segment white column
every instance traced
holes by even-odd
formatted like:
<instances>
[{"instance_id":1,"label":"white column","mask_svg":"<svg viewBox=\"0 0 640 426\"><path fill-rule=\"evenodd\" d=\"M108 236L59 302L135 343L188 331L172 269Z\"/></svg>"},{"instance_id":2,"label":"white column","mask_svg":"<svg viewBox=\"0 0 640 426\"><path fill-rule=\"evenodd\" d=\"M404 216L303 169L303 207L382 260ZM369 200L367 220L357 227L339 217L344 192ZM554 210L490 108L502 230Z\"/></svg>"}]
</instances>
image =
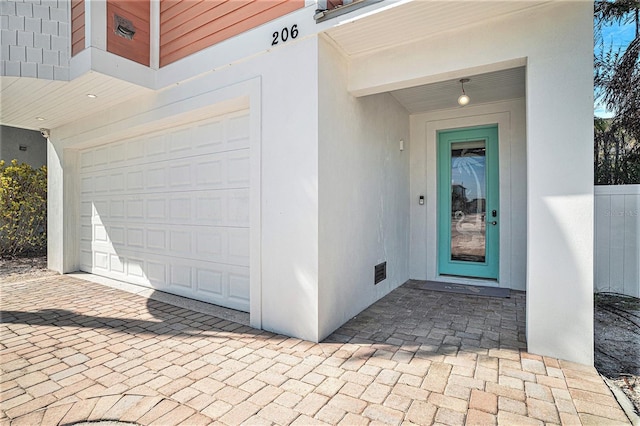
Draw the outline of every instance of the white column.
<instances>
[{"instance_id":1,"label":"white column","mask_svg":"<svg viewBox=\"0 0 640 426\"><path fill-rule=\"evenodd\" d=\"M62 152L58 152L52 141L48 138L47 143L47 250L47 261L49 269L63 273L63 243L64 238L63 213L64 194L63 183Z\"/></svg>"},{"instance_id":2,"label":"white column","mask_svg":"<svg viewBox=\"0 0 640 426\"><path fill-rule=\"evenodd\" d=\"M61 144L56 142L49 138L47 144L47 169L48 173L47 216L47 250L48 268L61 273L73 272L79 270L78 229L78 197L79 193L77 179L77 152L63 149Z\"/></svg>"},{"instance_id":3,"label":"white column","mask_svg":"<svg viewBox=\"0 0 640 426\"><path fill-rule=\"evenodd\" d=\"M586 364L593 364L593 120L592 7L590 3L575 2L565 6L558 23L564 31L557 26L544 28L545 38L554 41L528 58L527 81L527 160L528 165L527 288L527 333L528 351Z\"/></svg>"}]
</instances>

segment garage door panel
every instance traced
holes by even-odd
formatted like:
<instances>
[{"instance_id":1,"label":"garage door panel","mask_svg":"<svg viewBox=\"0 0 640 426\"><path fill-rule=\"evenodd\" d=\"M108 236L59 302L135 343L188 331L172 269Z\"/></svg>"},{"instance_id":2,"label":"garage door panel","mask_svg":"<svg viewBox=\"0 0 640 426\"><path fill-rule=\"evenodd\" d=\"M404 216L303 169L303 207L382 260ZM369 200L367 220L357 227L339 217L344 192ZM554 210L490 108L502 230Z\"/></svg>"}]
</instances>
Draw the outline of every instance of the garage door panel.
<instances>
[{"instance_id":1,"label":"garage door panel","mask_svg":"<svg viewBox=\"0 0 640 426\"><path fill-rule=\"evenodd\" d=\"M118 144L113 144L108 147L108 156L110 164L119 163L125 160L126 154L126 147L124 143L116 143Z\"/></svg>"},{"instance_id":2,"label":"garage door panel","mask_svg":"<svg viewBox=\"0 0 640 426\"><path fill-rule=\"evenodd\" d=\"M117 274L122 274L120 275L124 276L125 270L125 265L122 258L119 255L115 254L111 254L110 257L110 264L109 262L110 271Z\"/></svg>"},{"instance_id":3,"label":"garage door panel","mask_svg":"<svg viewBox=\"0 0 640 426\"><path fill-rule=\"evenodd\" d=\"M196 197L194 214L195 223L204 225L208 224L217 225L223 225L226 216L227 202L227 198L224 191L214 191L200 194Z\"/></svg>"},{"instance_id":4,"label":"garage door panel","mask_svg":"<svg viewBox=\"0 0 640 426\"><path fill-rule=\"evenodd\" d=\"M130 140L124 144L124 148L126 153L126 158L127 162L123 165L133 165L137 163L144 158L144 144L143 144L136 140ZM116 162L117 165L120 165L120 162Z\"/></svg>"},{"instance_id":5,"label":"garage door panel","mask_svg":"<svg viewBox=\"0 0 640 426\"><path fill-rule=\"evenodd\" d=\"M80 188L81 194L92 194L93 192L93 177L91 176L86 176L81 178L80 184Z\"/></svg>"},{"instance_id":6,"label":"garage door panel","mask_svg":"<svg viewBox=\"0 0 640 426\"><path fill-rule=\"evenodd\" d=\"M108 175L105 175L101 176L95 176L93 180L93 192L96 193L105 193L109 192L110 188L110 180Z\"/></svg>"},{"instance_id":7,"label":"garage door panel","mask_svg":"<svg viewBox=\"0 0 640 426\"><path fill-rule=\"evenodd\" d=\"M224 158L218 157L211 157L210 159L204 160L205 159L196 160L195 165L196 176L195 180L197 185L207 185L213 187L220 187L224 185L225 181L223 173L223 166Z\"/></svg>"},{"instance_id":8,"label":"garage door panel","mask_svg":"<svg viewBox=\"0 0 640 426\"><path fill-rule=\"evenodd\" d=\"M184 229L179 229L170 231L169 236L169 249L171 254L176 256L185 257L193 256L192 237L192 231Z\"/></svg>"},{"instance_id":9,"label":"garage door panel","mask_svg":"<svg viewBox=\"0 0 640 426\"><path fill-rule=\"evenodd\" d=\"M93 263L95 270L101 270L105 272L109 272L109 253L101 251L94 250Z\"/></svg>"},{"instance_id":10,"label":"garage door panel","mask_svg":"<svg viewBox=\"0 0 640 426\"><path fill-rule=\"evenodd\" d=\"M113 193L121 193L124 189L124 183L125 179L124 172L120 171L110 175L109 191Z\"/></svg>"},{"instance_id":11,"label":"garage door panel","mask_svg":"<svg viewBox=\"0 0 640 426\"><path fill-rule=\"evenodd\" d=\"M133 247L144 248L144 236L145 232L142 227L133 227L131 226L126 228L126 245L129 247Z\"/></svg>"},{"instance_id":12,"label":"garage door panel","mask_svg":"<svg viewBox=\"0 0 640 426\"><path fill-rule=\"evenodd\" d=\"M103 170L93 170L83 173L81 180L81 193L85 194L94 193L98 195L118 194L162 193L189 190L204 190L238 188L248 187L250 178L250 153L248 149L210 154L179 160L173 159L147 164L138 164Z\"/></svg>"},{"instance_id":13,"label":"garage door panel","mask_svg":"<svg viewBox=\"0 0 640 426\"><path fill-rule=\"evenodd\" d=\"M249 190L236 190L230 191L227 195L227 221L226 225L240 227L248 227L250 222L249 211L250 211L249 200Z\"/></svg>"},{"instance_id":14,"label":"garage door panel","mask_svg":"<svg viewBox=\"0 0 640 426\"><path fill-rule=\"evenodd\" d=\"M202 225L246 227L249 227L249 189L232 189L230 190L210 191L198 194L195 199L194 223Z\"/></svg>"},{"instance_id":15,"label":"garage door panel","mask_svg":"<svg viewBox=\"0 0 640 426\"><path fill-rule=\"evenodd\" d=\"M136 283L145 285L149 283L144 272L145 268L145 262L143 259L135 258L125 258L127 275L127 280Z\"/></svg>"},{"instance_id":16,"label":"garage door panel","mask_svg":"<svg viewBox=\"0 0 640 426\"><path fill-rule=\"evenodd\" d=\"M145 254L145 260L136 256L140 254L125 249L117 253L109 253L109 249L104 246L98 248L94 242L93 250L81 249L81 263L83 270L90 272L176 294L247 311L249 307L249 267L244 267L194 259L186 259L174 258L160 254ZM90 260L93 251L93 261Z\"/></svg>"},{"instance_id":17,"label":"garage door panel","mask_svg":"<svg viewBox=\"0 0 640 426\"><path fill-rule=\"evenodd\" d=\"M90 150L92 151L85 151L80 153L80 167L83 172L93 168L94 164L93 163L93 159L94 151Z\"/></svg>"},{"instance_id":18,"label":"garage door panel","mask_svg":"<svg viewBox=\"0 0 640 426\"><path fill-rule=\"evenodd\" d=\"M150 284L155 288L162 288L166 287L167 279L167 265L164 263L152 261L148 261L146 271L147 269L147 274Z\"/></svg>"},{"instance_id":19,"label":"garage door panel","mask_svg":"<svg viewBox=\"0 0 640 426\"><path fill-rule=\"evenodd\" d=\"M92 229L91 225L82 224L80 228L80 237L81 241L86 241L91 242L93 233L92 234Z\"/></svg>"},{"instance_id":20,"label":"garage door panel","mask_svg":"<svg viewBox=\"0 0 640 426\"><path fill-rule=\"evenodd\" d=\"M102 199L97 199L93 202L93 206L92 213L94 222L101 223L102 218L109 219L109 204L108 200Z\"/></svg>"},{"instance_id":21,"label":"garage door panel","mask_svg":"<svg viewBox=\"0 0 640 426\"><path fill-rule=\"evenodd\" d=\"M167 217L167 210L166 206L168 200L164 197L156 196L152 196L145 199L146 205L146 214L147 218L156 221L165 221Z\"/></svg>"},{"instance_id":22,"label":"garage door panel","mask_svg":"<svg viewBox=\"0 0 640 426\"><path fill-rule=\"evenodd\" d=\"M176 131L169 134L169 152L174 153L174 155L190 155L185 153L192 150L193 145L191 137L191 129L185 129Z\"/></svg>"},{"instance_id":23,"label":"garage door panel","mask_svg":"<svg viewBox=\"0 0 640 426\"><path fill-rule=\"evenodd\" d=\"M233 187L244 186L248 186L250 182L250 159L248 150L243 150L230 153L229 154L225 163L227 170L227 181L228 185Z\"/></svg>"},{"instance_id":24,"label":"garage door panel","mask_svg":"<svg viewBox=\"0 0 640 426\"><path fill-rule=\"evenodd\" d=\"M164 225L179 223L187 225L212 226L249 227L250 222L249 211L249 188L232 189L201 191L186 191L174 193L160 194L154 193L124 196L115 195L103 197L94 196L94 202L81 202L81 216L87 216L87 211L92 211L97 222L106 221L113 223L140 223Z\"/></svg>"},{"instance_id":25,"label":"garage door panel","mask_svg":"<svg viewBox=\"0 0 640 426\"><path fill-rule=\"evenodd\" d=\"M130 220L145 220L144 209L144 203L142 199L137 197L138 198L134 198L126 200L126 218Z\"/></svg>"},{"instance_id":26,"label":"garage door panel","mask_svg":"<svg viewBox=\"0 0 640 426\"><path fill-rule=\"evenodd\" d=\"M198 195L198 194L183 193L183 194L172 196L169 201L169 221L173 223L177 222L189 224L192 223L192 204Z\"/></svg>"},{"instance_id":27,"label":"garage door panel","mask_svg":"<svg viewBox=\"0 0 640 426\"><path fill-rule=\"evenodd\" d=\"M144 172L137 170L132 171L127 171L126 173L127 191L132 192L137 192L144 189Z\"/></svg>"},{"instance_id":28,"label":"garage door panel","mask_svg":"<svg viewBox=\"0 0 640 426\"><path fill-rule=\"evenodd\" d=\"M197 149L202 149L209 150L209 152L214 151L227 150L230 148L226 146L226 139L224 135L224 121L215 121L213 122L198 126L193 129L195 139L197 140L195 145Z\"/></svg>"},{"instance_id":29,"label":"garage door panel","mask_svg":"<svg viewBox=\"0 0 640 426\"><path fill-rule=\"evenodd\" d=\"M145 252L159 254L174 258L190 258L199 260L210 261L239 266L249 266L249 228L209 227L204 227L177 225L167 225L167 227L158 227L154 225L135 225L113 224L107 226L97 223L90 226L81 225L82 234L81 243L88 243L90 248L107 252L120 253L129 249L139 249Z\"/></svg>"},{"instance_id":30,"label":"garage door panel","mask_svg":"<svg viewBox=\"0 0 640 426\"><path fill-rule=\"evenodd\" d=\"M103 224L94 224L93 227L93 235L94 241L108 243L107 231L106 230Z\"/></svg>"},{"instance_id":31,"label":"garage door panel","mask_svg":"<svg viewBox=\"0 0 640 426\"><path fill-rule=\"evenodd\" d=\"M235 265L249 266L249 230L245 228L236 228L238 229L228 228L228 263Z\"/></svg>"},{"instance_id":32,"label":"garage door panel","mask_svg":"<svg viewBox=\"0 0 640 426\"><path fill-rule=\"evenodd\" d=\"M247 112L233 114L205 123L128 140L80 152L80 182L80 257L82 270L245 311L249 310L249 240L250 180L249 119Z\"/></svg>"},{"instance_id":33,"label":"garage door panel","mask_svg":"<svg viewBox=\"0 0 640 426\"><path fill-rule=\"evenodd\" d=\"M88 217L89 217L90 219L93 214L93 203L90 201L84 201L80 202L80 215L81 219L84 219Z\"/></svg>"},{"instance_id":34,"label":"garage door panel","mask_svg":"<svg viewBox=\"0 0 640 426\"><path fill-rule=\"evenodd\" d=\"M195 291L199 299L241 310L248 311L249 295L248 290L249 268L231 268L213 265L209 268L196 268L197 279Z\"/></svg>"},{"instance_id":35,"label":"garage door panel","mask_svg":"<svg viewBox=\"0 0 640 426\"><path fill-rule=\"evenodd\" d=\"M144 142L144 149L145 155L147 159L152 160L157 157L166 155L167 152L166 147L166 135L161 135L152 137Z\"/></svg>"},{"instance_id":36,"label":"garage door panel","mask_svg":"<svg viewBox=\"0 0 640 426\"><path fill-rule=\"evenodd\" d=\"M137 138L83 152L80 158L82 171L101 171L118 167L128 167L140 164L147 164L162 161L172 161L204 155L248 149L250 144L249 129L249 116L245 113L224 120L167 133Z\"/></svg>"},{"instance_id":37,"label":"garage door panel","mask_svg":"<svg viewBox=\"0 0 640 426\"><path fill-rule=\"evenodd\" d=\"M81 270L89 272L92 272L93 267L92 256L92 252L89 244L88 246L84 246L87 248L81 248L80 253L80 262Z\"/></svg>"},{"instance_id":38,"label":"garage door panel","mask_svg":"<svg viewBox=\"0 0 640 426\"><path fill-rule=\"evenodd\" d=\"M108 232L109 239L116 251L120 248L125 248L125 243L126 227L122 226L113 225L109 227Z\"/></svg>"},{"instance_id":39,"label":"garage door panel","mask_svg":"<svg viewBox=\"0 0 640 426\"><path fill-rule=\"evenodd\" d=\"M113 199L109 201L109 219L125 219L125 201L120 199Z\"/></svg>"},{"instance_id":40,"label":"garage door panel","mask_svg":"<svg viewBox=\"0 0 640 426\"><path fill-rule=\"evenodd\" d=\"M227 125L228 133L228 143L244 143L243 147L249 147L249 135L250 137L249 128L249 116L245 114L233 117L228 120L228 127Z\"/></svg>"},{"instance_id":41,"label":"garage door panel","mask_svg":"<svg viewBox=\"0 0 640 426\"><path fill-rule=\"evenodd\" d=\"M226 238L223 232L219 229L212 228L212 229L203 230L196 235L196 251L212 261L219 262L225 262L224 247Z\"/></svg>"},{"instance_id":42,"label":"garage door panel","mask_svg":"<svg viewBox=\"0 0 640 426\"><path fill-rule=\"evenodd\" d=\"M158 189L162 190L166 189L167 185L167 176L169 172L173 175L175 172L175 170L169 170L169 164L165 163L158 163L151 166L146 170L144 172L145 177L144 181L146 190L151 190ZM184 173L184 169L180 172Z\"/></svg>"},{"instance_id":43,"label":"garage door panel","mask_svg":"<svg viewBox=\"0 0 640 426\"><path fill-rule=\"evenodd\" d=\"M145 232L146 236L146 248L150 250L156 250L165 251L167 248L167 233L164 229L160 229L149 227L147 227Z\"/></svg>"},{"instance_id":44,"label":"garage door panel","mask_svg":"<svg viewBox=\"0 0 640 426\"><path fill-rule=\"evenodd\" d=\"M191 276L192 268L186 265L179 264L175 264L169 265L170 273L170 279L169 286L175 286L180 287L184 289L191 289L192 287Z\"/></svg>"},{"instance_id":45,"label":"garage door panel","mask_svg":"<svg viewBox=\"0 0 640 426\"><path fill-rule=\"evenodd\" d=\"M236 300L234 301L249 300L249 278L248 269L244 270L237 268L229 273L229 298Z\"/></svg>"},{"instance_id":46,"label":"garage door panel","mask_svg":"<svg viewBox=\"0 0 640 426\"><path fill-rule=\"evenodd\" d=\"M99 147L94 151L93 162L93 166L96 167L106 166L108 163L108 152L109 148L107 147Z\"/></svg>"},{"instance_id":47,"label":"garage door panel","mask_svg":"<svg viewBox=\"0 0 640 426\"><path fill-rule=\"evenodd\" d=\"M225 297L224 290L225 271L220 269L216 270L212 268L210 269L196 268L197 279L196 292L203 294L209 298L221 299Z\"/></svg>"},{"instance_id":48,"label":"garage door panel","mask_svg":"<svg viewBox=\"0 0 640 426\"><path fill-rule=\"evenodd\" d=\"M192 184L195 180L191 175L192 166L191 162L176 162L171 166L170 171L169 187L174 190L179 189L183 189L183 190L192 188Z\"/></svg>"}]
</instances>

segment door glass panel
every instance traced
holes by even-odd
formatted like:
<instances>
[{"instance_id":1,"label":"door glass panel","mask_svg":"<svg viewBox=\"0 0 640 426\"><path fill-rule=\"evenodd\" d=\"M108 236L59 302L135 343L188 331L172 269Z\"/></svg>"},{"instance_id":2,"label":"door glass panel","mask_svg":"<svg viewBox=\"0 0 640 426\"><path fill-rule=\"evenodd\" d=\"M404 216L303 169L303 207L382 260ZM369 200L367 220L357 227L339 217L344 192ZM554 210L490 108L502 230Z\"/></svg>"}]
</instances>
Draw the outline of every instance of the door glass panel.
<instances>
[{"instance_id":1,"label":"door glass panel","mask_svg":"<svg viewBox=\"0 0 640 426\"><path fill-rule=\"evenodd\" d=\"M485 141L472 141L474 142L451 143L451 213L450 217L451 237L451 260L484 263L486 256L486 223L485 219L486 207L486 148Z\"/></svg>"}]
</instances>

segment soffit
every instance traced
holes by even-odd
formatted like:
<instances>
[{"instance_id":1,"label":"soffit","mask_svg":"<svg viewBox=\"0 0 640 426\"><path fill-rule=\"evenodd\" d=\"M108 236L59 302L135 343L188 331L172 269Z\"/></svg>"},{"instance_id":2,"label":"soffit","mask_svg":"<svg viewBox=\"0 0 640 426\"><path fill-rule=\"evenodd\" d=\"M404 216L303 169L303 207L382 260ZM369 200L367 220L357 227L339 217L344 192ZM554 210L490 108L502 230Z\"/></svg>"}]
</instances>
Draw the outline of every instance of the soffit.
<instances>
[{"instance_id":1,"label":"soffit","mask_svg":"<svg viewBox=\"0 0 640 426\"><path fill-rule=\"evenodd\" d=\"M549 1L509 0L505 1L483 0L466 1L452 0L418 0L406 2L396 2L369 13L352 18L337 17L335 26L325 31L348 56L363 55L384 49L467 27L481 24L497 18L542 4Z\"/></svg>"},{"instance_id":2,"label":"soffit","mask_svg":"<svg viewBox=\"0 0 640 426\"><path fill-rule=\"evenodd\" d=\"M0 123L4 125L36 130L40 128L52 129L99 112L143 94L152 92L151 90L119 79L95 72L89 72L69 82L19 77L0 77ZM98 95L94 99L87 97L87 93ZM39 121L35 117L44 117L45 121Z\"/></svg>"},{"instance_id":3,"label":"soffit","mask_svg":"<svg viewBox=\"0 0 640 426\"><path fill-rule=\"evenodd\" d=\"M525 97L525 83L526 73L524 67L523 67L470 76L470 81L464 84L465 91L471 100L470 105ZM398 90L389 92L411 113L418 113L435 110L459 107L456 100L462 94L460 80L450 80Z\"/></svg>"}]
</instances>

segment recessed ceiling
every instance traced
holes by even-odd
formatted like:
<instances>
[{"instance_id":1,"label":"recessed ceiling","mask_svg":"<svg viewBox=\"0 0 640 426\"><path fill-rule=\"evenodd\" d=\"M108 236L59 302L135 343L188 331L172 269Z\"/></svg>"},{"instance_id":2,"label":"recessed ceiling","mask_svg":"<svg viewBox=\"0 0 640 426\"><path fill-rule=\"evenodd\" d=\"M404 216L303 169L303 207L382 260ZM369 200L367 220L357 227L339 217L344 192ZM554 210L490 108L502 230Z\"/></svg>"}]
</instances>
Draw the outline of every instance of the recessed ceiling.
<instances>
[{"instance_id":1,"label":"recessed ceiling","mask_svg":"<svg viewBox=\"0 0 640 426\"><path fill-rule=\"evenodd\" d=\"M544 1L513 0L509 1L478 0L474 1L444 0L442 1L422 1L400 2L387 6L384 13L374 13L353 18L343 17L334 18L340 23L326 32L346 54L350 56L367 54L371 52L396 46L442 34L451 31L476 25L485 25L492 20L548 2ZM489 25L486 30L490 31Z\"/></svg>"},{"instance_id":2,"label":"recessed ceiling","mask_svg":"<svg viewBox=\"0 0 640 426\"><path fill-rule=\"evenodd\" d=\"M471 98L470 105L520 98L525 97L525 78L526 74L524 66L490 73L468 76L471 80L464 85L466 94ZM462 94L460 81L456 79L397 90L390 92L411 114L441 109L460 108L456 100Z\"/></svg>"},{"instance_id":3,"label":"recessed ceiling","mask_svg":"<svg viewBox=\"0 0 640 426\"><path fill-rule=\"evenodd\" d=\"M19 77L0 77L0 123L4 125L36 130L40 128L55 128L99 112L145 93L151 93L149 89L95 72L89 72L69 82ZM89 93L97 96L94 98L88 97Z\"/></svg>"}]
</instances>

